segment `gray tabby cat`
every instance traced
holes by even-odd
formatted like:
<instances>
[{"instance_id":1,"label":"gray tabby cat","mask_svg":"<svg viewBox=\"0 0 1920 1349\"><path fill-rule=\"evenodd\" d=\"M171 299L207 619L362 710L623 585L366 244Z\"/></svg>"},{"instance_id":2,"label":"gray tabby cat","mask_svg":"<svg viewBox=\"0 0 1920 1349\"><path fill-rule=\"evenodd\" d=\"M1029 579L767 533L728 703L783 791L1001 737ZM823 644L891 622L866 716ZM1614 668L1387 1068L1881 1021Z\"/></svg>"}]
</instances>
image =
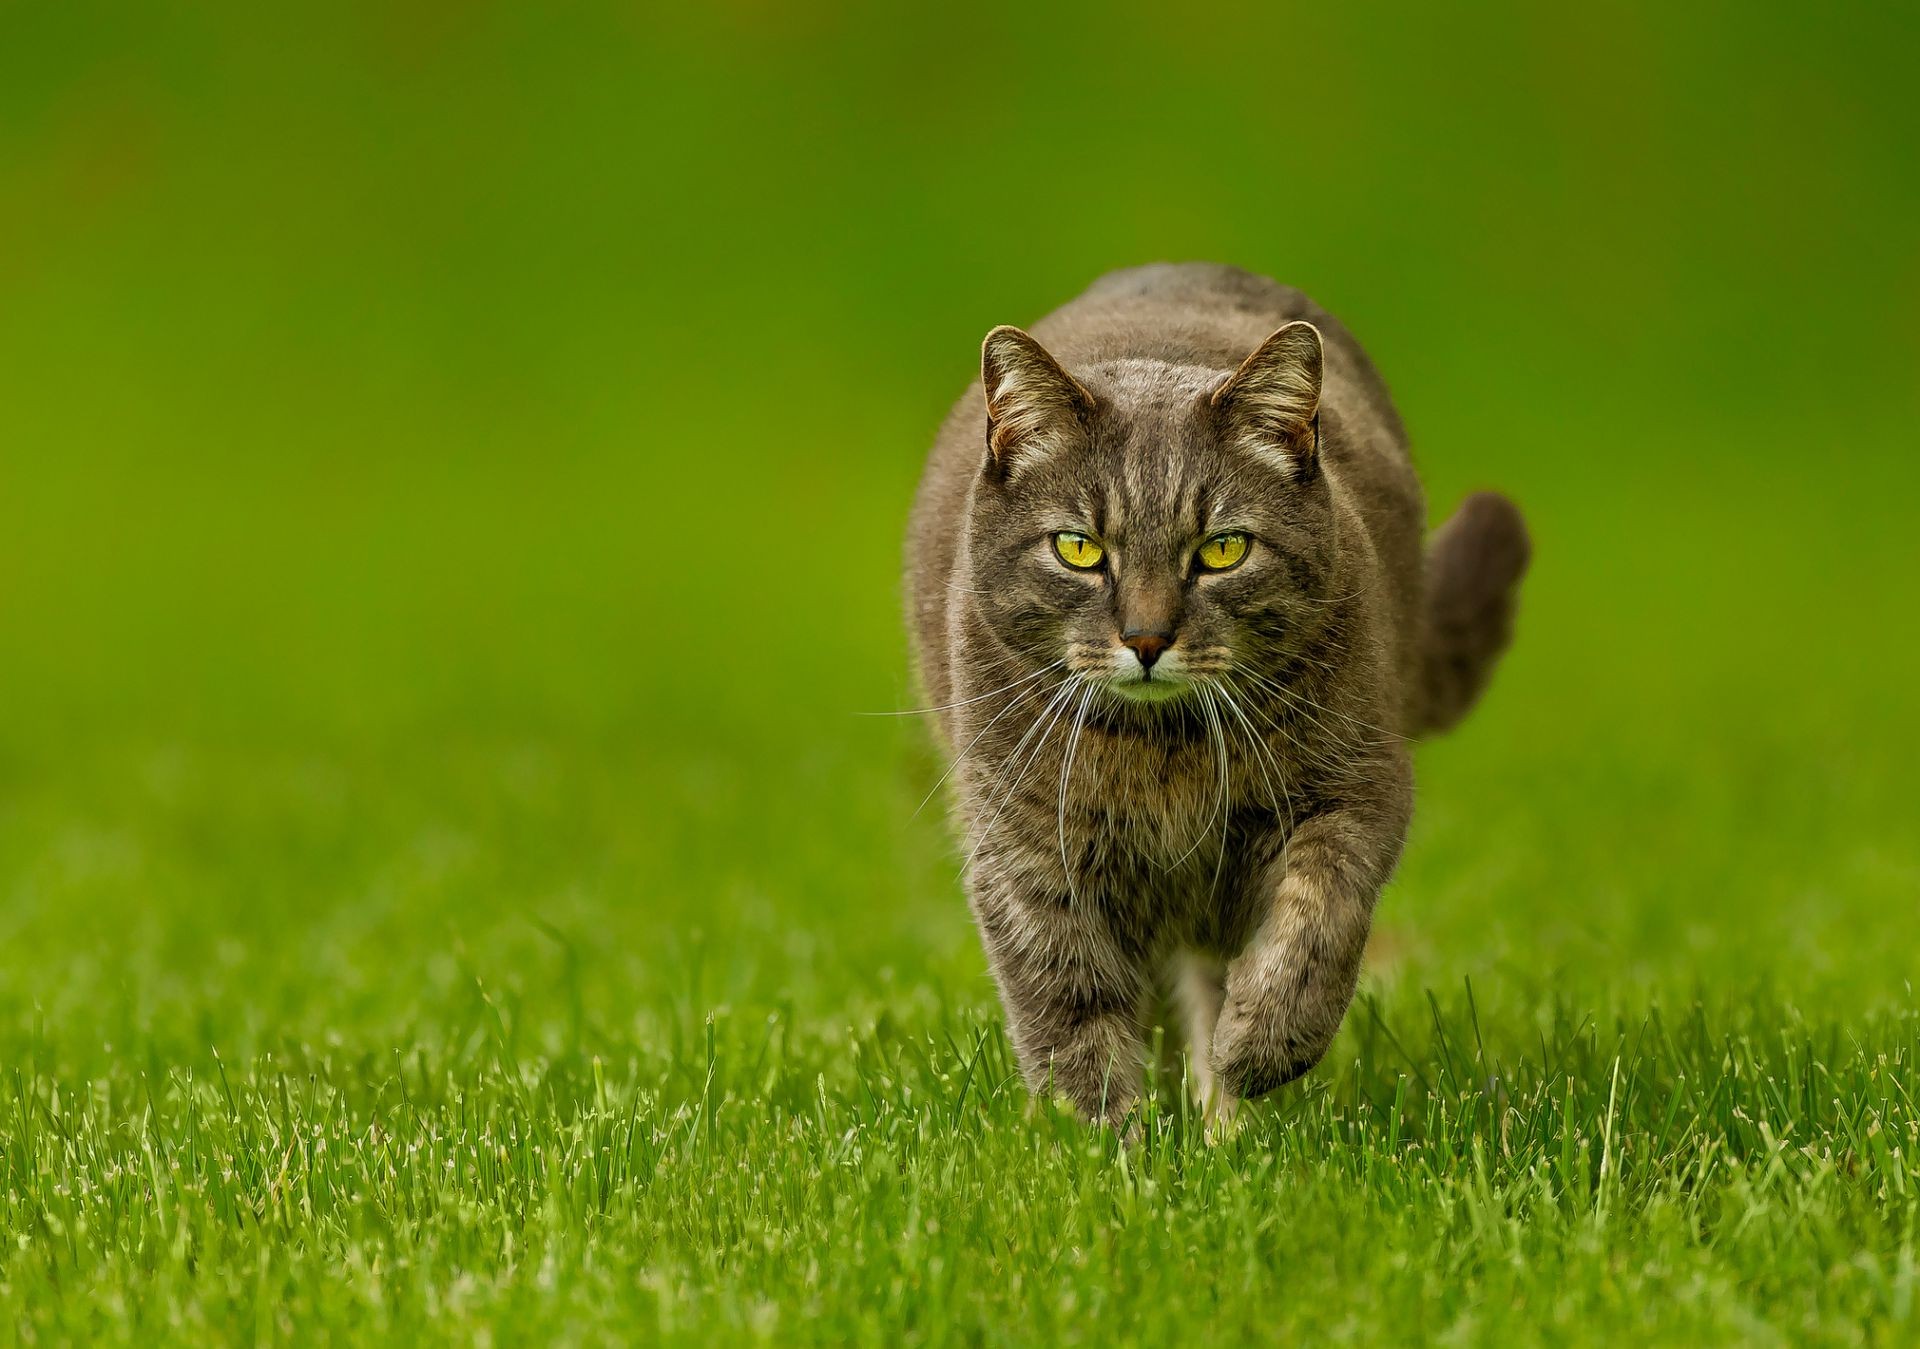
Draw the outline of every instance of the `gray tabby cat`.
<instances>
[{"instance_id":1,"label":"gray tabby cat","mask_svg":"<svg viewBox=\"0 0 1920 1349\"><path fill-rule=\"evenodd\" d=\"M1326 1053L1353 996L1376 898L1402 851L1413 799L1407 737L1452 725L1478 696L1506 642L1529 546L1518 512L1500 495L1476 495L1422 548L1424 505L1401 422L1377 373L1348 331L1299 292L1233 268L1162 264L1111 274L1027 332L998 327L984 341L981 378L943 424L912 511L907 560L917 665L952 755L971 902L1029 1087L1059 1093L1090 1119L1121 1120L1140 1097L1145 1033L1166 994L1180 1010L1196 1089L1213 1119L1307 1071Z\"/></svg>"}]
</instances>

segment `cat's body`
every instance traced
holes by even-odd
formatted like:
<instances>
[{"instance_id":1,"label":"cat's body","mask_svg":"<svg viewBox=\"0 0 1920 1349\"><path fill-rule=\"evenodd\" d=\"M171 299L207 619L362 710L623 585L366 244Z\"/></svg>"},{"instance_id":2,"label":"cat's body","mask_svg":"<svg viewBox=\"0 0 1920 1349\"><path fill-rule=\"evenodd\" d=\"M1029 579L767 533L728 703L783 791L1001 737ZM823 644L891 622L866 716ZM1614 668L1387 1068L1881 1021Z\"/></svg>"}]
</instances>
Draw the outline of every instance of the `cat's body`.
<instances>
[{"instance_id":1,"label":"cat's body","mask_svg":"<svg viewBox=\"0 0 1920 1349\"><path fill-rule=\"evenodd\" d=\"M1138 1097L1144 1029L1162 993L1179 1003L1198 1084L1216 1110L1297 1076L1323 1055L1351 999L1375 899L1397 860L1413 801L1407 737L1452 721L1472 702L1504 642L1527 545L1516 513L1499 497L1476 497L1422 554L1424 505L1398 416L1365 353L1337 322L1296 291L1231 268L1181 264L1114 273L1025 333L1000 328L986 342L982 377L941 428L915 505L907 548L912 626L923 685L941 712L965 842L970 896L1029 1085L1057 1090L1090 1116L1119 1117Z\"/></svg>"}]
</instances>

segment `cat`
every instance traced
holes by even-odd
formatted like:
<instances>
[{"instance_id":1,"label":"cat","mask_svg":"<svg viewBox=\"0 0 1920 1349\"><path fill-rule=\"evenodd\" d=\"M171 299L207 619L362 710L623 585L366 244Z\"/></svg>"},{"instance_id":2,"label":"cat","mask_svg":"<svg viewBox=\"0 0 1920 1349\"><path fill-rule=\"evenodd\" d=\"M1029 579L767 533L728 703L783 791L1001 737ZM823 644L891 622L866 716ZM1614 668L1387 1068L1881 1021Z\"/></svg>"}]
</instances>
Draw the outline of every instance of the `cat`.
<instances>
[{"instance_id":1,"label":"cat","mask_svg":"<svg viewBox=\"0 0 1920 1349\"><path fill-rule=\"evenodd\" d=\"M1531 545L1516 507L1498 494L1476 494L1422 547L1425 505L1401 423L1380 377L1347 329L1297 290L1225 265L1160 264L1112 273L1026 331L997 327L983 341L981 376L939 430L912 510L905 561L915 665L948 752L969 897L1024 1078L1035 1095L1058 1094L1089 1120L1119 1123L1140 1103L1148 1025L1170 998L1185 1038L1193 1086L1211 1122L1309 1070L1326 1052L1353 998L1376 898L1400 856L1413 802L1409 738L1453 725L1477 699L1507 642Z\"/></svg>"}]
</instances>

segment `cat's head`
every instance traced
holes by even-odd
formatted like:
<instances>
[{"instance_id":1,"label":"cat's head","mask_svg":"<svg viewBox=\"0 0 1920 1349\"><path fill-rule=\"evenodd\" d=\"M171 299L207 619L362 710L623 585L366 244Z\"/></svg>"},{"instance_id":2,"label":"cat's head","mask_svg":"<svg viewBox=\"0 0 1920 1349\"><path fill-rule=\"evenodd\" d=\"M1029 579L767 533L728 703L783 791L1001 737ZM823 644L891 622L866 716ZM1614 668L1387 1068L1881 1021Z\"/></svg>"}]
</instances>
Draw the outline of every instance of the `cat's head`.
<instances>
[{"instance_id":1,"label":"cat's head","mask_svg":"<svg viewBox=\"0 0 1920 1349\"><path fill-rule=\"evenodd\" d=\"M1056 664L1134 705L1173 702L1207 681L1243 679L1255 685L1326 622L1334 562L1333 509L1319 457L1322 342L1311 323L1293 322L1275 332L1232 373L1132 359L1067 370L1031 336L1010 326L993 330L982 347L988 442L968 529L967 583L987 624L1032 671Z\"/></svg>"}]
</instances>

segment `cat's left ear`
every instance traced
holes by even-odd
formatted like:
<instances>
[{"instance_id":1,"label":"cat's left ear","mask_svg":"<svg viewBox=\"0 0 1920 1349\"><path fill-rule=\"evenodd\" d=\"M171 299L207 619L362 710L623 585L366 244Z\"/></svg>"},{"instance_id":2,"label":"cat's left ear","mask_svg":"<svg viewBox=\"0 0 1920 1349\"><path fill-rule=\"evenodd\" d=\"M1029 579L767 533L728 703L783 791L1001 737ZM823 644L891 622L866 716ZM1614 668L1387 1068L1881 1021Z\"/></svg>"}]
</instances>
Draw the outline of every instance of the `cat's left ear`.
<instances>
[{"instance_id":1,"label":"cat's left ear","mask_svg":"<svg viewBox=\"0 0 1920 1349\"><path fill-rule=\"evenodd\" d=\"M987 408L989 461L993 470L1003 475L1012 471L1021 461L1042 455L1068 444L1084 432L1086 419L1095 408L1095 400L1033 337L1013 326L1000 326L988 333L982 347L982 380Z\"/></svg>"},{"instance_id":2,"label":"cat's left ear","mask_svg":"<svg viewBox=\"0 0 1920 1349\"><path fill-rule=\"evenodd\" d=\"M1318 447L1318 417L1323 371L1323 345L1318 328L1306 321L1294 321L1278 329L1213 392L1210 401L1228 440L1249 451L1281 459L1292 470L1303 475L1314 469Z\"/></svg>"}]
</instances>

